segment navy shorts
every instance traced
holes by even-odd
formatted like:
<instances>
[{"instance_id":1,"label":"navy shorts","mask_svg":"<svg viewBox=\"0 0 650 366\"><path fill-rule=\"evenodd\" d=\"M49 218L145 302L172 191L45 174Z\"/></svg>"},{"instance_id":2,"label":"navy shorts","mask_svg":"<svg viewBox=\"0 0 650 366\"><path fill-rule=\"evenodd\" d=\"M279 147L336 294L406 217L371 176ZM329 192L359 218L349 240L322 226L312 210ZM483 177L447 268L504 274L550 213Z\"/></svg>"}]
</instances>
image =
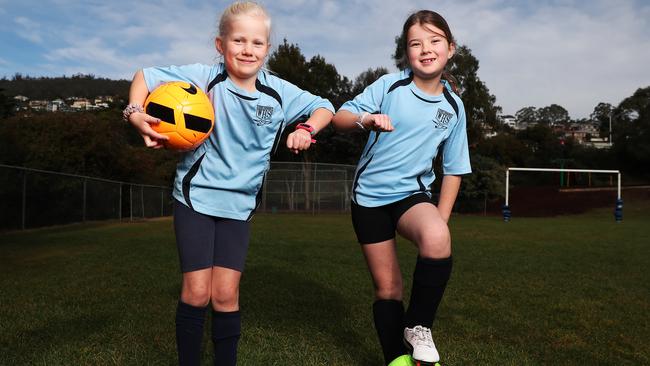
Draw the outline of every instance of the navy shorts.
<instances>
[{"instance_id":1,"label":"navy shorts","mask_svg":"<svg viewBox=\"0 0 650 366\"><path fill-rule=\"evenodd\" d=\"M174 226L181 270L184 273L217 266L228 268L243 272L246 257L249 243L250 233L249 222L245 221L216 217L198 213L177 200L174 201Z\"/></svg>"},{"instance_id":2,"label":"navy shorts","mask_svg":"<svg viewBox=\"0 0 650 366\"><path fill-rule=\"evenodd\" d=\"M387 205L375 207L367 207L358 205L352 201L351 206L351 213L353 226L360 244L368 244L381 242L395 238L395 234L400 217L410 208L419 203L425 202L433 204L432 200L426 193L423 192L412 195L404 199Z\"/></svg>"}]
</instances>

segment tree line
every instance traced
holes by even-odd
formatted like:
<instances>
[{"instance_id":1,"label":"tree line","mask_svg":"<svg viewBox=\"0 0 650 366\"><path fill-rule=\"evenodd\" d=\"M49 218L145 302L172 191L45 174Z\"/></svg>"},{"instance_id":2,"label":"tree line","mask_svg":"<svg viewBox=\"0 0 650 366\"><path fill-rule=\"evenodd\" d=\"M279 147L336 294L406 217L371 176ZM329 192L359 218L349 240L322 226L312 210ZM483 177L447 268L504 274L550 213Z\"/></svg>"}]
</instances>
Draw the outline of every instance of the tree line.
<instances>
[{"instance_id":1,"label":"tree line","mask_svg":"<svg viewBox=\"0 0 650 366\"><path fill-rule=\"evenodd\" d=\"M0 163L142 183L167 184L172 180L177 157L175 152L145 149L137 133L121 120L121 110L127 102L129 81L97 78L91 75L56 78L36 78L17 75L10 79L0 79ZM599 150L581 145L571 138L561 141L550 125L570 122L567 111L557 104L542 108L526 107L516 113L518 118L541 123L524 130L516 131L503 126L498 119L501 109L485 83L478 78L479 61L466 46L460 45L449 65L449 71L455 77L466 110L471 157L474 173L464 179L462 193L468 197L481 196L498 197L503 192L503 173L507 166L542 167L559 167L606 169L621 169L628 175L642 179L650 179L650 147L645 143L650 134L650 87L640 89L617 106L601 103L596 106L591 119L608 128L600 133L607 134L611 116L613 124L613 149ZM336 108L359 93L388 70L382 67L366 69L353 80L339 74L335 66L318 54L307 60L297 45L285 41L269 56L267 67L274 73L306 90L330 100ZM273 161L305 161L347 164L356 164L367 138L363 130L340 134L330 127L319 133L315 147L297 156L279 148ZM18 94L37 99L108 95L116 97L113 107L99 112L65 113L23 112L15 114L13 96ZM495 137L485 138L485 127L499 132ZM393 59L398 60L401 52L397 45Z\"/></svg>"}]
</instances>

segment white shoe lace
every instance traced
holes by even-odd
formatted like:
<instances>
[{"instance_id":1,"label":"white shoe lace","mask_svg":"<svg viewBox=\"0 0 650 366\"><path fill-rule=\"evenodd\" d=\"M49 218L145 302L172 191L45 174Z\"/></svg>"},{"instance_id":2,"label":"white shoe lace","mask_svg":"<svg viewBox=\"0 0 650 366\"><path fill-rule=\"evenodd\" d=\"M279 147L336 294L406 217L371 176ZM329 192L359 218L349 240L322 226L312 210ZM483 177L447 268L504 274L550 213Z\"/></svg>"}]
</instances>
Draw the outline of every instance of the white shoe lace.
<instances>
[{"instance_id":1,"label":"white shoe lace","mask_svg":"<svg viewBox=\"0 0 650 366\"><path fill-rule=\"evenodd\" d=\"M422 326L416 325L412 330L415 336L415 344L423 346L430 348L435 348L430 329Z\"/></svg>"}]
</instances>

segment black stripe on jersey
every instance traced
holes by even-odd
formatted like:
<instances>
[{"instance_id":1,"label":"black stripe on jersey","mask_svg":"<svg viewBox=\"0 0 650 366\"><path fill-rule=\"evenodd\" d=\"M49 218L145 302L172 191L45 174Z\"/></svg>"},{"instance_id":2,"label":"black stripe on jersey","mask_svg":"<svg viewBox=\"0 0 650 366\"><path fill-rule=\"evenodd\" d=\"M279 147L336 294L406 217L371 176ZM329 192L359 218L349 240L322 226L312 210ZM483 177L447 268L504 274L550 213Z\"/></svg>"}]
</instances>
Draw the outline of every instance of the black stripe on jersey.
<instances>
[{"instance_id":1,"label":"black stripe on jersey","mask_svg":"<svg viewBox=\"0 0 650 366\"><path fill-rule=\"evenodd\" d=\"M373 142L370 146L365 156L368 156L372 148L377 142L381 132L376 131L372 131L375 133L375 138Z\"/></svg>"},{"instance_id":2,"label":"black stripe on jersey","mask_svg":"<svg viewBox=\"0 0 650 366\"><path fill-rule=\"evenodd\" d=\"M270 96L276 99L280 105L281 109L282 107L282 100L279 94L272 88L262 84L259 80L258 78L255 85L257 90Z\"/></svg>"},{"instance_id":3,"label":"black stripe on jersey","mask_svg":"<svg viewBox=\"0 0 650 366\"><path fill-rule=\"evenodd\" d=\"M428 172L423 172L417 177L417 181L421 192L425 192L426 190L426 189L425 185L422 183L421 176Z\"/></svg>"},{"instance_id":4,"label":"black stripe on jersey","mask_svg":"<svg viewBox=\"0 0 650 366\"><path fill-rule=\"evenodd\" d=\"M435 163L437 156L439 150L440 152L440 147L436 150L436 153L432 159L431 171L433 172L435 168ZM428 188L431 190L432 187L435 180L433 181L432 181ZM445 145L444 144L444 142L440 145L441 146Z\"/></svg>"},{"instance_id":5,"label":"black stripe on jersey","mask_svg":"<svg viewBox=\"0 0 650 366\"><path fill-rule=\"evenodd\" d=\"M387 92L387 94L394 90L395 89L401 86L405 86L410 84L412 82L413 78L413 73L411 72L407 78L400 80L392 84L389 88Z\"/></svg>"},{"instance_id":6,"label":"black stripe on jersey","mask_svg":"<svg viewBox=\"0 0 650 366\"><path fill-rule=\"evenodd\" d=\"M419 96L414 92L411 89L411 93L417 98L425 102L430 103L438 103L441 101L437 100L428 100L423 98Z\"/></svg>"},{"instance_id":7,"label":"black stripe on jersey","mask_svg":"<svg viewBox=\"0 0 650 366\"><path fill-rule=\"evenodd\" d=\"M458 105L453 97L449 91L446 87L443 87L443 93L445 97L456 113L457 118L459 115L459 109Z\"/></svg>"},{"instance_id":8,"label":"black stripe on jersey","mask_svg":"<svg viewBox=\"0 0 650 366\"><path fill-rule=\"evenodd\" d=\"M227 89L229 92L242 99L250 101L256 100L259 98L250 97L240 94L229 89Z\"/></svg>"},{"instance_id":9,"label":"black stripe on jersey","mask_svg":"<svg viewBox=\"0 0 650 366\"><path fill-rule=\"evenodd\" d=\"M182 180L182 188L183 196L188 206L193 210L193 207L190 198L190 186L191 180L197 173L201 163L205 155L205 152L192 166Z\"/></svg>"},{"instance_id":10,"label":"black stripe on jersey","mask_svg":"<svg viewBox=\"0 0 650 366\"><path fill-rule=\"evenodd\" d=\"M246 221L250 221L255 213L257 209L260 205L262 200L263 191L266 177L266 171L263 176L263 179L262 184L259 189L256 195L256 200L255 207L251 211Z\"/></svg>"},{"instance_id":11,"label":"black stripe on jersey","mask_svg":"<svg viewBox=\"0 0 650 366\"><path fill-rule=\"evenodd\" d=\"M354 180L352 192L353 201L357 202L356 201L356 189L358 185L358 181L360 176L367 167L372 160L374 156L374 155L370 157L370 158L359 170L356 175Z\"/></svg>"},{"instance_id":12,"label":"black stripe on jersey","mask_svg":"<svg viewBox=\"0 0 650 366\"><path fill-rule=\"evenodd\" d=\"M208 85L206 92L207 93L217 84L221 82L225 81L228 75L226 70L224 69L222 73L218 74Z\"/></svg>"},{"instance_id":13,"label":"black stripe on jersey","mask_svg":"<svg viewBox=\"0 0 650 366\"><path fill-rule=\"evenodd\" d=\"M285 121L283 120L280 125L280 127L276 133L272 149L272 154L275 154L277 150L280 140L282 134L283 128Z\"/></svg>"},{"instance_id":14,"label":"black stripe on jersey","mask_svg":"<svg viewBox=\"0 0 650 366\"><path fill-rule=\"evenodd\" d=\"M421 177L425 174L430 173L428 172L433 172L434 168L435 161L437 153L435 154L432 160L431 169L427 170L422 173L417 177L417 181L419 185L420 189L420 191L425 192L426 192L427 188L423 183L421 179ZM431 185L428 187L431 188Z\"/></svg>"}]
</instances>

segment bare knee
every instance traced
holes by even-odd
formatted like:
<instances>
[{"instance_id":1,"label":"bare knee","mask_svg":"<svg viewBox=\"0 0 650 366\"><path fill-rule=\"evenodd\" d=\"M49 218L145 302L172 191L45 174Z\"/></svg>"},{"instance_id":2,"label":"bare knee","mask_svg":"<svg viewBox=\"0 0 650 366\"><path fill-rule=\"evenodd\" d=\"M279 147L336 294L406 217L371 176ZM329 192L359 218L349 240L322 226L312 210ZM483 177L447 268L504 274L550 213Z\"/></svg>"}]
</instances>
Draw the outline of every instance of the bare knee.
<instances>
[{"instance_id":1,"label":"bare knee","mask_svg":"<svg viewBox=\"0 0 650 366\"><path fill-rule=\"evenodd\" d=\"M184 283L181 293L181 301L189 305L200 307L204 307L209 303L210 299L210 287L208 283Z\"/></svg>"},{"instance_id":2,"label":"bare knee","mask_svg":"<svg viewBox=\"0 0 650 366\"><path fill-rule=\"evenodd\" d=\"M446 225L438 225L435 227L427 230L421 234L417 243L420 256L431 258L448 258L451 254L451 239L449 231Z\"/></svg>"},{"instance_id":3,"label":"bare knee","mask_svg":"<svg viewBox=\"0 0 650 366\"><path fill-rule=\"evenodd\" d=\"M215 310L225 312L231 311L235 311L239 310L239 287L232 285L226 285L222 286L218 286L214 288L211 297L212 306Z\"/></svg>"},{"instance_id":4,"label":"bare knee","mask_svg":"<svg viewBox=\"0 0 650 366\"><path fill-rule=\"evenodd\" d=\"M375 298L379 300L402 300L403 294L403 287L401 279L397 279L383 284L375 285Z\"/></svg>"}]
</instances>

